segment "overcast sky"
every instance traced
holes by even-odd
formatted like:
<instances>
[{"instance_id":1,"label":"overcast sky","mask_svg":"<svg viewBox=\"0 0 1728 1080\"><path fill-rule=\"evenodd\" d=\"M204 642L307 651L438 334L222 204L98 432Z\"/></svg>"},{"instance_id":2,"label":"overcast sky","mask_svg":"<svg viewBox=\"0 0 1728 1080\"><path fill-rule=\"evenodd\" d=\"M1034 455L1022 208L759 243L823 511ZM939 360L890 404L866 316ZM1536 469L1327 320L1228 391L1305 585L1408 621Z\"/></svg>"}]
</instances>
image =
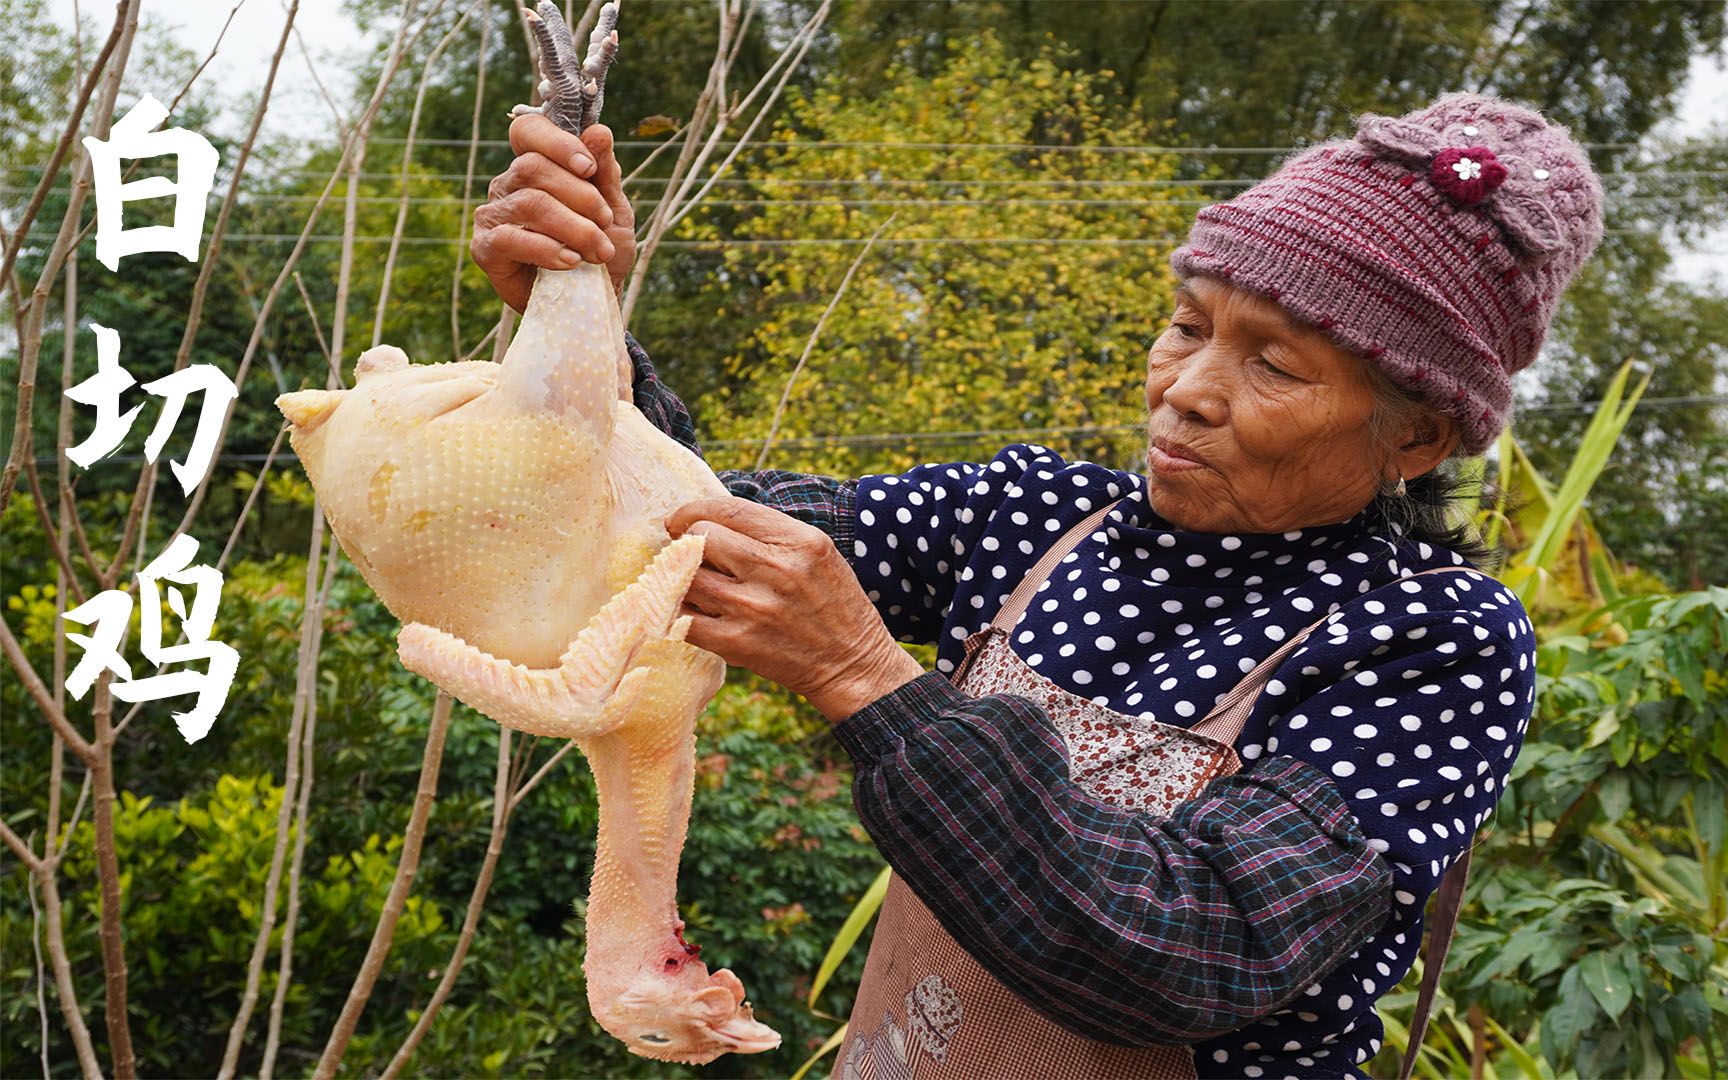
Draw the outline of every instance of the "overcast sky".
<instances>
[{"instance_id":1,"label":"overcast sky","mask_svg":"<svg viewBox=\"0 0 1728 1080\"><path fill-rule=\"evenodd\" d=\"M203 82L228 88L233 94L229 101L246 101L261 85L282 26L283 0L245 0ZM344 107L352 98L352 72L366 49L355 24L342 9L341 0L301 0L297 26L317 65L319 75ZM297 47L290 45L266 121L265 138L322 137L332 125L328 108L320 99ZM1676 134L1728 133L1728 70L1712 59L1694 59L1676 120L1666 130ZM145 22L170 26L176 38L200 59L207 54L234 5L234 0L175 0L172 6L158 4L146 7ZM1728 232L1704 238L1697 251L1677 253L1675 272L1684 279L1728 282ZM50 8L64 25L72 25L72 0L49 0ZM246 118L237 111L227 119L237 131L243 129ZM166 100L178 86L158 88L157 96ZM88 1L82 7L87 14L96 9Z\"/></svg>"}]
</instances>

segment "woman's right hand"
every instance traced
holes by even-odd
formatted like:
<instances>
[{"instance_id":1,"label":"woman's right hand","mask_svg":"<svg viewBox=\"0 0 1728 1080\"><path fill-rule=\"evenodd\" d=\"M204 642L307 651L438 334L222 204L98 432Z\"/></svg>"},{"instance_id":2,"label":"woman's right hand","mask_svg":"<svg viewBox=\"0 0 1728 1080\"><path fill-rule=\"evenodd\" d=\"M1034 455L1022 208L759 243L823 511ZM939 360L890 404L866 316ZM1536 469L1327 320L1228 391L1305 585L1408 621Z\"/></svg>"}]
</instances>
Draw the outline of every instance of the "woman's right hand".
<instances>
[{"instance_id":1,"label":"woman's right hand","mask_svg":"<svg viewBox=\"0 0 1728 1080\"><path fill-rule=\"evenodd\" d=\"M471 254L503 301L519 312L525 308L538 268L569 269L583 262L606 265L615 289L620 289L635 259L634 214L622 189L622 175L614 153L611 130L600 124L590 126L579 139L537 114L522 114L511 123L510 140L516 159L488 187L489 201L475 208Z\"/></svg>"}]
</instances>

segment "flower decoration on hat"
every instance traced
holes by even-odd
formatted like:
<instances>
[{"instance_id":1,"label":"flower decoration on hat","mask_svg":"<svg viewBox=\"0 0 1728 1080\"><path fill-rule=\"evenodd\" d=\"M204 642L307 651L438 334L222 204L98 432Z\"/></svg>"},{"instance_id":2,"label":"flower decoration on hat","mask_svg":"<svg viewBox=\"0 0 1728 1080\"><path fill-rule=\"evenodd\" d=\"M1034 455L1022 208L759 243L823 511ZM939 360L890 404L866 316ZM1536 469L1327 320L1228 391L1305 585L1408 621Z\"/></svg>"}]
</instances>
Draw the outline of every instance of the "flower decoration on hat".
<instances>
[{"instance_id":1,"label":"flower decoration on hat","mask_svg":"<svg viewBox=\"0 0 1728 1080\"><path fill-rule=\"evenodd\" d=\"M1435 155L1430 166L1429 179L1446 196L1461 206L1475 206L1495 192L1507 180L1508 170L1491 149L1483 146L1472 146L1465 148L1446 148Z\"/></svg>"},{"instance_id":2,"label":"flower decoration on hat","mask_svg":"<svg viewBox=\"0 0 1728 1080\"><path fill-rule=\"evenodd\" d=\"M1355 142L1371 153L1417 172L1454 205L1476 208L1499 225L1507 241L1528 263L1541 264L1563 255L1572 266L1601 238L1600 189L1588 162L1562 129L1552 128L1538 113L1503 101L1462 93L1447 95L1425 109L1398 118L1369 114L1359 117Z\"/></svg>"}]
</instances>

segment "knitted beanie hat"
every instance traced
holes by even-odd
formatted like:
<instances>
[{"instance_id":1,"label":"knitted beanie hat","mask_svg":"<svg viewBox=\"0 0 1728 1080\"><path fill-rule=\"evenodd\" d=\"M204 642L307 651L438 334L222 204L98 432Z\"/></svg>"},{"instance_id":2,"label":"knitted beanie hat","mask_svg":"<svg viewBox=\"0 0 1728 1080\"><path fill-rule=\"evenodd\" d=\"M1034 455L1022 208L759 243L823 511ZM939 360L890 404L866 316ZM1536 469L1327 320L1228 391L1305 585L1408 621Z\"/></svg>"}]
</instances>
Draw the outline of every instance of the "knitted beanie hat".
<instances>
[{"instance_id":1,"label":"knitted beanie hat","mask_svg":"<svg viewBox=\"0 0 1728 1080\"><path fill-rule=\"evenodd\" d=\"M1602 188L1583 151L1567 132L1529 109L1481 95L1457 93L1401 118L1364 115L1353 139L1317 145L1288 159L1276 173L1233 199L1200 210L1186 242L1171 258L1178 276L1211 276L1272 299L1296 318L1322 329L1344 348L1379 365L1392 379L1457 419L1465 452L1480 453L1504 428L1511 413L1511 375L1533 362L1554 314L1560 293L1602 236Z\"/></svg>"}]
</instances>

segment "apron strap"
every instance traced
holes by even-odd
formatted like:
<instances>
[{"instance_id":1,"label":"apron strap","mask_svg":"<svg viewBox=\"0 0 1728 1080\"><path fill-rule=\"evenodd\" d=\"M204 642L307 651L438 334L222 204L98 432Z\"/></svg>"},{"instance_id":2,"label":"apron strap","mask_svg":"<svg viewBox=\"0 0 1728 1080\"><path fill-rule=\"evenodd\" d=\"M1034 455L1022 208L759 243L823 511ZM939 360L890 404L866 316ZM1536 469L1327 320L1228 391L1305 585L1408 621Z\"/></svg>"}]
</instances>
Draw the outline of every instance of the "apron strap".
<instances>
[{"instance_id":1,"label":"apron strap","mask_svg":"<svg viewBox=\"0 0 1728 1080\"><path fill-rule=\"evenodd\" d=\"M1424 968L1418 997L1409 1027L1407 1046L1399 1074L1399 1080L1410 1080L1423 1040L1445 960L1454 936L1465 889L1474 842L1472 837L1472 842L1445 873L1436 892L1433 914L1424 951Z\"/></svg>"},{"instance_id":2,"label":"apron strap","mask_svg":"<svg viewBox=\"0 0 1728 1080\"><path fill-rule=\"evenodd\" d=\"M1409 1028L1409 1040L1399 1076L1400 1080L1409 1080L1427 1025L1445 959L1454 935L1468 875L1471 850L1468 846L1458 860L1446 871L1436 891L1433 916L1424 950L1424 968L1419 994ZM1330 613L1289 639L1256 666L1191 730L1234 748L1259 695L1276 670L1310 633L1330 619ZM1418 572L1404 577L1441 573L1477 572L1470 567L1443 567Z\"/></svg>"},{"instance_id":3,"label":"apron strap","mask_svg":"<svg viewBox=\"0 0 1728 1080\"><path fill-rule=\"evenodd\" d=\"M1098 509L1062 536L1025 575L1017 587L1004 603L991 623L991 628L1005 634L1011 632L1028 607L1036 592L1062 560L1076 547L1094 532L1108 513L1124 500L1118 499Z\"/></svg>"}]
</instances>

